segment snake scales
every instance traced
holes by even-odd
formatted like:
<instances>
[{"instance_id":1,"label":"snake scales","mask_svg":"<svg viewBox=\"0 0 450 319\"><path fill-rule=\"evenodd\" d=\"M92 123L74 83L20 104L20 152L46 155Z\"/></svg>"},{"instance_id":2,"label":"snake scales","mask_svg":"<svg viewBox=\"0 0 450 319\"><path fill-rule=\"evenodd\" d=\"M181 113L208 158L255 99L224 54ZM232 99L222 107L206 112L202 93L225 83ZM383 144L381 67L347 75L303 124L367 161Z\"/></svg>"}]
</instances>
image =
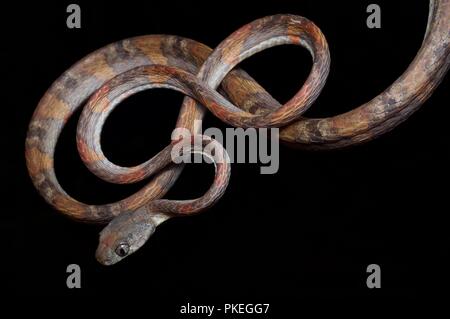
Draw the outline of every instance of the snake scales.
<instances>
[{"instance_id":1,"label":"snake scales","mask_svg":"<svg viewBox=\"0 0 450 319\"><path fill-rule=\"evenodd\" d=\"M194 40L168 35L153 35L131 38L111 44L92 53L75 64L56 80L41 99L32 117L26 140L26 162L33 183L45 200L59 211L76 220L94 223L110 223L101 233L96 259L106 265L115 263L141 247L159 224L170 217L196 213L210 207L223 193L228 183L230 172L228 160L216 162L216 176L210 189L199 199L180 201L159 199L171 188L181 172L183 165L172 165L171 150L181 141L175 141L151 159L135 167L120 167L110 162L101 151L100 134L105 120L118 103L134 93L154 87L163 87L180 91L186 95L179 114L177 126L186 128L195 134L200 134L193 122L203 118L206 109L228 124L240 127L280 127L280 140L307 149L330 149L344 147L368 141L390 130L406 119L427 100L447 72L450 62L450 0L431 0L427 30L423 44L410 66L390 87L370 101L344 114L323 119L309 119L301 116L313 103L323 88L329 71L330 59L327 42L319 28L306 18L292 15L278 15L262 18L242 27L227 38L214 50ZM153 176L149 183L136 193L120 201L104 205L89 205L78 201L66 193L58 183L54 170L54 154L57 141L64 126L73 113L84 104L77 130L77 145L81 158L92 173L108 182L117 183L131 183ZM285 44L300 45L308 49L313 59L312 69L305 83L295 96L282 106L244 71L234 66L256 53L271 47ZM212 143L220 150L221 144L201 135L203 146ZM190 152L206 152L190 144Z\"/></svg>"}]
</instances>

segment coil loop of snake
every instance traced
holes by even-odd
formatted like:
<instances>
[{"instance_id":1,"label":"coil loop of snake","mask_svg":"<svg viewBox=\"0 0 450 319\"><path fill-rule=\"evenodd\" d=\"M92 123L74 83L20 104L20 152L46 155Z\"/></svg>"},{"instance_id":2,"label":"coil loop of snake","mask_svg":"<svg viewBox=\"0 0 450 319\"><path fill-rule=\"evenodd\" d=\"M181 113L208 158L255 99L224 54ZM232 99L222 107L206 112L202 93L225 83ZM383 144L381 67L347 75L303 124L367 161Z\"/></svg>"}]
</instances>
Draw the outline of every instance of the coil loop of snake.
<instances>
[{"instance_id":1,"label":"coil loop of snake","mask_svg":"<svg viewBox=\"0 0 450 319\"><path fill-rule=\"evenodd\" d=\"M159 199L171 188L181 172L183 165L171 165L171 152L175 146L187 141L175 141L151 159L135 167L120 167L110 162L102 153L100 139L102 127L107 117L120 102L136 92L157 87L174 89L186 95L180 110L177 126L187 128L194 134L200 134L194 126L194 121L202 118L206 108L226 123L240 127L280 127L280 140L307 149L329 149L345 147L369 141L392 129L405 120L424 103L441 81L450 66L450 0L431 0L427 31L421 48L407 70L387 89L370 101L346 113L327 118L315 119L301 117L321 92L329 71L330 59L327 42L319 28L306 18L292 15L276 15L263 18L244 26L229 36L214 50L194 40L168 35L153 35L131 38L111 44L92 53L78 62L57 79L41 99L31 119L25 149L27 165L33 183L45 200L59 211L78 221L110 224L101 232L96 257L104 265L114 264L141 247L160 223L172 217L197 213L211 206L224 192L229 180L230 169L225 150L221 160L188 141L189 152L200 152L212 158L216 167L216 175L213 184L204 196L194 200L180 201ZM103 180L114 183L132 183L153 176L146 186L134 194L118 202L102 205L89 205L76 200L66 193L57 181L54 169L54 155L56 143L64 126L73 113L85 104L77 128L77 145L81 158L90 171ZM244 71L235 67L240 62L258 52L276 46L285 44L300 45L308 49L313 59L312 69L304 85L293 98L284 105L280 104ZM216 150L222 150L221 144L201 135L202 146L212 144Z\"/></svg>"}]
</instances>

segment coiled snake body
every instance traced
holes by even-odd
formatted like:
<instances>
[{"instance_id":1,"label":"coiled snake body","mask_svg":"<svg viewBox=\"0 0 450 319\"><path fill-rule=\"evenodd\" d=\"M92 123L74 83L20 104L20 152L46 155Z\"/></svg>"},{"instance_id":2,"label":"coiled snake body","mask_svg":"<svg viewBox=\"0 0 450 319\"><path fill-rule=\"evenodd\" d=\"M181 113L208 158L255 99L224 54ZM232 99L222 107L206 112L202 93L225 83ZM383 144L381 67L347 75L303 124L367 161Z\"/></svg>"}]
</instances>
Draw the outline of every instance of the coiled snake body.
<instances>
[{"instance_id":1,"label":"coiled snake body","mask_svg":"<svg viewBox=\"0 0 450 319\"><path fill-rule=\"evenodd\" d=\"M195 200L177 201L160 199L177 180L183 165L169 165L172 161L170 154L174 146L184 141L175 141L147 162L134 167L121 167L112 163L103 155L100 144L100 135L104 121L118 103L136 92L155 87L164 87L180 91L186 95L180 110L177 126L187 128L194 134L200 134L194 126L194 120L202 119L206 108L228 124L241 127L280 127L280 140L307 149L328 149L344 147L368 141L395 127L416 110L433 92L447 71L450 63L450 0L435 0L431 2L427 32L421 49L404 74L382 93L367 103L349 112L329 118L311 119L301 117L321 92L328 74L330 61L328 46L322 32L310 21L302 17L291 15L276 15L257 20L241 28L226 39L214 50L196 41L175 36L153 35L132 38L114 43L96 51L79 61L54 82L38 104L31 121L26 141L26 162L32 181L43 197L59 211L76 220L94 223L110 223L101 233L97 259L104 264L113 264L138 249L148 238L158 224L171 217L196 213L211 206L223 193L227 185L230 171L225 151L221 162L215 158L216 176L212 186L205 195ZM149 183L136 193L120 201L104 205L89 205L78 201L66 193L58 183L54 170L54 155L57 139L70 116L85 103L77 129L77 145L81 158L92 173L105 180L114 183L132 183L154 175ZM302 45L308 49L313 59L312 69L304 85L293 98L284 105L280 104L243 70L234 68L238 63L256 53L271 47L284 44ZM212 143L220 150L220 144L206 137L200 137L203 146ZM192 152L206 152L190 145Z\"/></svg>"}]
</instances>

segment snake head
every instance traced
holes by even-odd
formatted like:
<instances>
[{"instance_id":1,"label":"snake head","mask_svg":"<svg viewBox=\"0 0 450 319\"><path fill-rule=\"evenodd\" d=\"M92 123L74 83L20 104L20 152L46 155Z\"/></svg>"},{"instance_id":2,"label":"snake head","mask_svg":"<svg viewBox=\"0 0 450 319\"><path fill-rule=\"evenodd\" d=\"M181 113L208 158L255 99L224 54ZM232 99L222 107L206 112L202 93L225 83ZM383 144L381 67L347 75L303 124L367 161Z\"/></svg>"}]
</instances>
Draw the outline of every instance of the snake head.
<instances>
[{"instance_id":1,"label":"snake head","mask_svg":"<svg viewBox=\"0 0 450 319\"><path fill-rule=\"evenodd\" d=\"M96 258L102 265L113 265L138 250L149 238L155 231L156 225L151 216L143 207L135 211L126 212L122 213L111 221L101 232L100 235L99 244L96 253Z\"/></svg>"}]
</instances>

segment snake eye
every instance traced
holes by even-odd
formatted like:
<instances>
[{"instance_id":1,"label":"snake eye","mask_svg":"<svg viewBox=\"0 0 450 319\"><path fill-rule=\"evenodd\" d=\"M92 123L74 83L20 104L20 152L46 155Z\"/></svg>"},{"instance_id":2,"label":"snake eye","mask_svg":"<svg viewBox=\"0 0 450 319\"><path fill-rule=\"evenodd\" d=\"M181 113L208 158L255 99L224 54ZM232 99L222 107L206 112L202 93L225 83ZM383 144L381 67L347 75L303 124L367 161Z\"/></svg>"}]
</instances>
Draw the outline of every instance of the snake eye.
<instances>
[{"instance_id":1,"label":"snake eye","mask_svg":"<svg viewBox=\"0 0 450 319\"><path fill-rule=\"evenodd\" d=\"M123 257L124 257L128 254L130 249L129 245L125 243L121 243L116 247L115 252L118 256Z\"/></svg>"}]
</instances>

